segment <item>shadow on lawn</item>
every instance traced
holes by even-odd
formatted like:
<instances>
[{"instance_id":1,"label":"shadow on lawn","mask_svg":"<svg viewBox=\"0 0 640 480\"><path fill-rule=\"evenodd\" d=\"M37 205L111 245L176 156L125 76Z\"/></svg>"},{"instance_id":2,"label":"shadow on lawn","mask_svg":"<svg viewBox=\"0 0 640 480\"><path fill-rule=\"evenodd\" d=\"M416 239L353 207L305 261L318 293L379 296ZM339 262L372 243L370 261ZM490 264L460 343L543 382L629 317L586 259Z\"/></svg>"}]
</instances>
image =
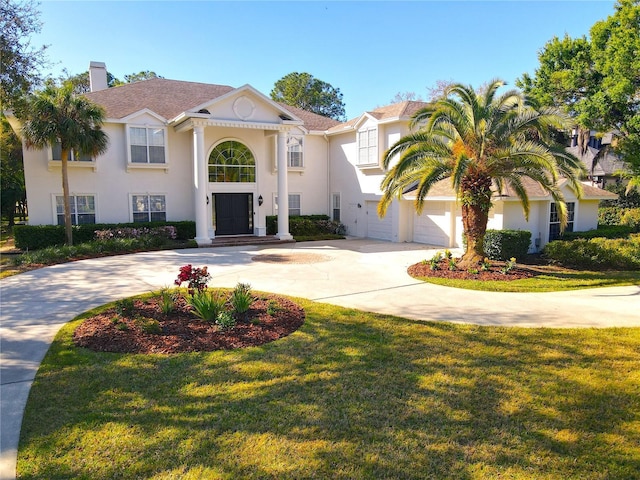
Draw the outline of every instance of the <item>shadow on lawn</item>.
<instances>
[{"instance_id":1,"label":"shadow on lawn","mask_svg":"<svg viewBox=\"0 0 640 480\"><path fill-rule=\"evenodd\" d=\"M247 350L171 356L100 354L74 348L70 343L71 328L67 326L45 359L33 388L25 417L18 467L22 478L217 478L332 478L336 479L403 478L446 478L467 479L483 477L630 478L640 470L639 434L631 425L638 420L638 385L630 378L640 359L636 330L524 330L422 323L303 302L308 320L299 332L272 344Z\"/></svg>"}]
</instances>

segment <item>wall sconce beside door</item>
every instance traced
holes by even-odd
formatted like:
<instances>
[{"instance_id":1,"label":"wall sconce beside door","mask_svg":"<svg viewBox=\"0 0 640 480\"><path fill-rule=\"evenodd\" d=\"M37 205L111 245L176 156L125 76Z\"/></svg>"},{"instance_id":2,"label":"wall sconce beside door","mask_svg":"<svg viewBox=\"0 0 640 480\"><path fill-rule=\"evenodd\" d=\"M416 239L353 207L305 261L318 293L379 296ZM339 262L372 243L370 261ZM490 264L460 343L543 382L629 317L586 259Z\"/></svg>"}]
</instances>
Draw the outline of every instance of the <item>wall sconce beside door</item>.
<instances>
[{"instance_id":1,"label":"wall sconce beside door","mask_svg":"<svg viewBox=\"0 0 640 480\"><path fill-rule=\"evenodd\" d=\"M263 205L263 200L264 202L262 195L259 195L258 200L258 205L261 206Z\"/></svg>"}]
</instances>

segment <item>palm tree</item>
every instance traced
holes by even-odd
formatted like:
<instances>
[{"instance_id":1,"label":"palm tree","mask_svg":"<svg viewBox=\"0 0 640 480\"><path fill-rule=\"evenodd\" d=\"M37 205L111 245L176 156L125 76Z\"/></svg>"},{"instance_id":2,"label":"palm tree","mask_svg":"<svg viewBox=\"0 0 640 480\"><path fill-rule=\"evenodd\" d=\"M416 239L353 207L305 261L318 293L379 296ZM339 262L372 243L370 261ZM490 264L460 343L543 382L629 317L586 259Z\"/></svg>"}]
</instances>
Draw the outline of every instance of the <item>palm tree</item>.
<instances>
[{"instance_id":1,"label":"palm tree","mask_svg":"<svg viewBox=\"0 0 640 480\"><path fill-rule=\"evenodd\" d=\"M41 149L59 143L61 147L61 162L65 228L67 245L72 245L72 227L68 175L68 159L71 151L77 156L81 154L95 156L106 151L108 144L108 137L101 129L105 115L104 110L84 97L73 93L73 85L69 82L60 87L49 86L42 91L36 93L29 99L22 130L22 134L27 148Z\"/></svg>"},{"instance_id":2,"label":"palm tree","mask_svg":"<svg viewBox=\"0 0 640 480\"><path fill-rule=\"evenodd\" d=\"M557 181L562 176L567 178L571 187L578 197L581 193L580 174L584 168L579 160L559 146L547 141L551 128L564 128L567 120L555 109L536 110L522 93L512 90L498 96L497 91L505 82L495 79L476 93L472 87L459 84L451 85L444 96L418 111L412 118L411 128L418 130L398 140L384 155L384 167L388 170L381 185L383 195L378 207L378 214L383 217L391 202L412 187L417 187L416 210L421 213L425 197L436 183L449 178L458 200L461 204L466 250L458 266L467 270L484 259L483 242L494 191L502 192L505 185L511 186L521 200L524 213L528 219L529 201L522 179L526 177L533 179L549 192L558 206L562 226L566 225L567 209Z\"/></svg>"}]
</instances>

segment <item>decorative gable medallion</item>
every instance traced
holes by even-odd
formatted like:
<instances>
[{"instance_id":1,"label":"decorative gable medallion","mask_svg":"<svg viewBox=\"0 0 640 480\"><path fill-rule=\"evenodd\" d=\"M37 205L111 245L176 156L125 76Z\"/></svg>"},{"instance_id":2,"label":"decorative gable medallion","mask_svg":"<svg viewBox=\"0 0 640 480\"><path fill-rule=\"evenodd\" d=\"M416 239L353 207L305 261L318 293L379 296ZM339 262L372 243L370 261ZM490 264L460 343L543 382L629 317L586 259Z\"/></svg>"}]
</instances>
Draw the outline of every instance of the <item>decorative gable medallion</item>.
<instances>
[{"instance_id":1,"label":"decorative gable medallion","mask_svg":"<svg viewBox=\"0 0 640 480\"><path fill-rule=\"evenodd\" d=\"M237 117L242 120L246 120L250 119L253 115L256 109L254 102L246 96L241 96L235 100L233 104L233 110Z\"/></svg>"}]
</instances>

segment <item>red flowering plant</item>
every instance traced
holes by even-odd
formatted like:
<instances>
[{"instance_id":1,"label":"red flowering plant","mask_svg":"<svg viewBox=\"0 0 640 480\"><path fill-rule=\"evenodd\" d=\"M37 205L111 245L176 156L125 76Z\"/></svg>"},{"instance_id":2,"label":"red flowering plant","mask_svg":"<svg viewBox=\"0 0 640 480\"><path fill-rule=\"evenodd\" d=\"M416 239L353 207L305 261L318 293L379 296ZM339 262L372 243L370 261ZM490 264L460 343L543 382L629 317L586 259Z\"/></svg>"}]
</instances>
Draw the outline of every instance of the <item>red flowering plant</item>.
<instances>
[{"instance_id":1,"label":"red flowering plant","mask_svg":"<svg viewBox=\"0 0 640 480\"><path fill-rule=\"evenodd\" d=\"M199 268L195 268L190 264L180 267L179 275L174 283L180 287L184 282L188 282L188 291L191 295L195 291L202 292L207 288L207 282L211 279L211 275L209 274L206 266Z\"/></svg>"}]
</instances>

